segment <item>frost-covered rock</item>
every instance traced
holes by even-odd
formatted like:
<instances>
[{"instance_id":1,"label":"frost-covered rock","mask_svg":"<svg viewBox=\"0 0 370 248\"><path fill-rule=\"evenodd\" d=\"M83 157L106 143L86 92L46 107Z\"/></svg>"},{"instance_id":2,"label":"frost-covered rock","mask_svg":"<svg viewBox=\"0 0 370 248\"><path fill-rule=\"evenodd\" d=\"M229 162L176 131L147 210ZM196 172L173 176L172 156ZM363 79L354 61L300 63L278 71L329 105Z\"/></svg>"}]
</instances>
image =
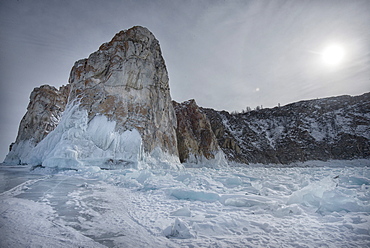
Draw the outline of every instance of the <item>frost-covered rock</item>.
<instances>
[{"instance_id":1,"label":"frost-covered rock","mask_svg":"<svg viewBox=\"0 0 370 248\"><path fill-rule=\"evenodd\" d=\"M102 115L98 115L88 122L87 110L80 109L79 105L69 105L56 129L52 132L35 147L30 154L24 161L28 164L35 165L42 165L46 167L73 168L77 169L86 166L98 166L103 168L132 167L136 168L141 167L141 163L143 154L141 149L142 145L142 140L140 135L136 129L121 132L115 131L116 127L116 122L108 120L106 116Z\"/></svg>"}]
</instances>

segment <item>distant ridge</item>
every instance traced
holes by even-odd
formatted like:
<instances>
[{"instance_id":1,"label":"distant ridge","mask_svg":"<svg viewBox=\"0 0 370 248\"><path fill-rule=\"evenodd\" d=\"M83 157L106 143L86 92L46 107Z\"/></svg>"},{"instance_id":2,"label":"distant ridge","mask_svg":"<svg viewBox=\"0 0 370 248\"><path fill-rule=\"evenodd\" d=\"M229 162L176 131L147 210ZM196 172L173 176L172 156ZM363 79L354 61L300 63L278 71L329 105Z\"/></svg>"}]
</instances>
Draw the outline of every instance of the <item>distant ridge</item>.
<instances>
[{"instance_id":1,"label":"distant ridge","mask_svg":"<svg viewBox=\"0 0 370 248\"><path fill-rule=\"evenodd\" d=\"M313 160L320 160L370 158L370 92L359 96L351 96L345 95L320 99L300 101L280 107L263 109L237 114L230 114L224 111L216 111L212 109L202 109L209 119L213 130L217 138L218 143L229 160L242 163L275 163L288 164L293 162Z\"/></svg>"}]
</instances>

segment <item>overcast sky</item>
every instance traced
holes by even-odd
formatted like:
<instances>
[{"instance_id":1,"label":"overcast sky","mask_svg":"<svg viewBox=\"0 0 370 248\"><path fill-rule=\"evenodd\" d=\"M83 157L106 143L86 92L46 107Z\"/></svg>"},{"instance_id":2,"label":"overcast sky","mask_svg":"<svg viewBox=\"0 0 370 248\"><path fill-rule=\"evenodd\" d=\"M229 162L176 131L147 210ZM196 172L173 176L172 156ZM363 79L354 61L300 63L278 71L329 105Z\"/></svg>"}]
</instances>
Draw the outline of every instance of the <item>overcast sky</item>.
<instances>
[{"instance_id":1,"label":"overcast sky","mask_svg":"<svg viewBox=\"0 0 370 248\"><path fill-rule=\"evenodd\" d=\"M252 108L257 106L272 107L301 100L346 94L357 95L370 91L370 0L320 0L306 1L302 0L286 1L280 0L264 1L219 1L215 0L183 1L170 0L156 1L118 1L88 0L84 1L24 0L0 0L0 129L0 161L6 156L9 144L15 140L19 123L26 111L31 90L46 83L57 87L67 84L70 70L75 61L87 57L103 43L109 41L118 32L136 25L144 26L151 30L159 41L169 74L172 99L180 102L194 98L200 106L214 108L218 110L240 111L248 106ZM335 65L329 65L322 60L321 52L333 43L343 48L343 60Z\"/></svg>"}]
</instances>

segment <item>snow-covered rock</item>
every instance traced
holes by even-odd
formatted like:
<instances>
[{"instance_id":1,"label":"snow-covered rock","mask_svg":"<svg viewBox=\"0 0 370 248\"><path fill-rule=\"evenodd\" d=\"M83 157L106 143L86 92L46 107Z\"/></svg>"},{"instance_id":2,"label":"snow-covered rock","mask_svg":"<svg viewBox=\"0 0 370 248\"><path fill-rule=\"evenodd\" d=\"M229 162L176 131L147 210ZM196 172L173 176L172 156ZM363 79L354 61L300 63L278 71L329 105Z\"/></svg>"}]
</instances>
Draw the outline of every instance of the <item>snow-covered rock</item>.
<instances>
[{"instance_id":1,"label":"snow-covered rock","mask_svg":"<svg viewBox=\"0 0 370 248\"><path fill-rule=\"evenodd\" d=\"M171 212L171 216L182 216L191 217L191 210L190 212L189 208L185 207L180 209L179 209L173 212Z\"/></svg>"},{"instance_id":2,"label":"snow-covered rock","mask_svg":"<svg viewBox=\"0 0 370 248\"><path fill-rule=\"evenodd\" d=\"M25 160L26 164L37 165L42 165L46 167L71 168L77 169L86 166L97 166L104 168L130 167L137 168L144 167L140 163L143 159L142 144L142 140L140 135L136 129L131 130L127 130L121 133L116 130L116 122L108 120L106 116L102 115L96 115L89 123L88 118L87 111L76 105L70 104L66 110L57 128L52 132L36 146Z\"/></svg>"},{"instance_id":3,"label":"snow-covered rock","mask_svg":"<svg viewBox=\"0 0 370 248\"><path fill-rule=\"evenodd\" d=\"M168 238L177 238L184 239L193 238L196 236L192 230L190 230L190 229L186 222L185 222L178 218L176 218L174 224L166 228L163 232L164 235Z\"/></svg>"}]
</instances>

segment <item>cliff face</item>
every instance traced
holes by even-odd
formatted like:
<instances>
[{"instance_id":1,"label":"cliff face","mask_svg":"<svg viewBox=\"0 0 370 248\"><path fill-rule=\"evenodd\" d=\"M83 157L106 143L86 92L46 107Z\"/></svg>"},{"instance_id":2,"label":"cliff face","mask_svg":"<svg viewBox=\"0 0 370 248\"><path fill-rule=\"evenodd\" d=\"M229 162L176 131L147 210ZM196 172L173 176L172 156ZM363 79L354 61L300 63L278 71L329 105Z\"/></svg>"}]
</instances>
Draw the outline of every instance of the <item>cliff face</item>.
<instances>
[{"instance_id":1,"label":"cliff face","mask_svg":"<svg viewBox=\"0 0 370 248\"><path fill-rule=\"evenodd\" d=\"M51 86L47 85L42 86L34 89L30 96L30 102L27 108L27 112L21 121L17 138L16 137L16 142L23 140L32 140L36 144L40 142L46 135L55 129L59 122L62 114L65 109L66 104L68 99L69 89L69 85L60 87L59 90Z\"/></svg>"},{"instance_id":2,"label":"cliff face","mask_svg":"<svg viewBox=\"0 0 370 248\"><path fill-rule=\"evenodd\" d=\"M344 96L298 102L278 108L267 109L232 115L224 111L217 111L210 109L202 109L209 119L219 144L229 160L244 163L278 163L287 164L292 162L312 160L370 158L370 92L360 96Z\"/></svg>"},{"instance_id":3,"label":"cliff face","mask_svg":"<svg viewBox=\"0 0 370 248\"><path fill-rule=\"evenodd\" d=\"M144 151L150 153L156 148L177 156L176 133L175 134L176 118L171 101L168 74L158 41L150 31L142 27L134 27L128 30L120 32L109 42L102 45L97 52L91 54L89 58L77 61L72 69L69 81L71 86L70 101L78 99L81 107L87 110L89 121L100 113L117 123L116 130L122 132L128 130L137 129L142 136Z\"/></svg>"},{"instance_id":4,"label":"cliff face","mask_svg":"<svg viewBox=\"0 0 370 248\"><path fill-rule=\"evenodd\" d=\"M96 165L105 167L128 166L139 167L144 164L151 164L160 166L171 167L179 165L176 132L176 118L170 96L168 75L158 41L148 29L141 27L135 27L120 32L109 42L104 44L95 52L85 59L76 62L71 71L69 84L59 92L47 86L40 87L48 94L40 98L37 88L31 96L29 109L21 123L17 139L5 162L12 163L23 163L55 167L77 167L87 165ZM28 147L20 150L16 147Z\"/></svg>"},{"instance_id":5,"label":"cliff face","mask_svg":"<svg viewBox=\"0 0 370 248\"><path fill-rule=\"evenodd\" d=\"M221 165L224 156L218 144L216 137L213 132L209 121L207 117L198 106L194 100L190 100L182 103L173 102L174 107L177 119L177 127L176 131L177 137L179 156L181 162L197 164L198 163L204 163L209 160L218 165Z\"/></svg>"}]
</instances>

